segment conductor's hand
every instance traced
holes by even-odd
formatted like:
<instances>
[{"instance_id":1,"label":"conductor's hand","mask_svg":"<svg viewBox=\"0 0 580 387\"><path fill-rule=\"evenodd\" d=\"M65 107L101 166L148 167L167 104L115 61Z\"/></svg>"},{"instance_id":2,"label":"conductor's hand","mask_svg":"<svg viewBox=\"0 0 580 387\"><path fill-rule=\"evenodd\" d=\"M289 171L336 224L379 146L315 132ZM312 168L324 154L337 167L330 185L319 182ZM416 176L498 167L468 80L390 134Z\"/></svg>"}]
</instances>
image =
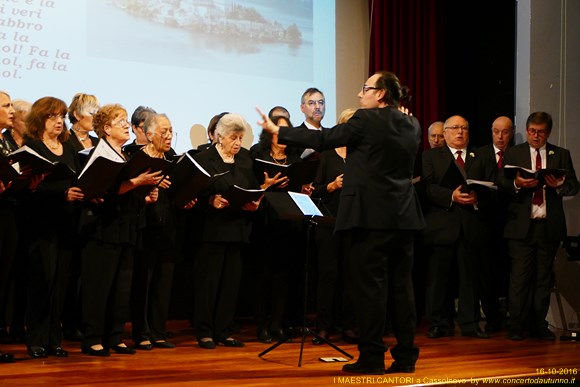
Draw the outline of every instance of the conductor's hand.
<instances>
[{"instance_id":1,"label":"conductor's hand","mask_svg":"<svg viewBox=\"0 0 580 387\"><path fill-rule=\"evenodd\" d=\"M539 181L537 179L531 178L523 178L520 174L520 172L517 172L514 181L515 186L519 189L520 188L534 188L538 185Z\"/></svg>"},{"instance_id":2,"label":"conductor's hand","mask_svg":"<svg viewBox=\"0 0 580 387\"><path fill-rule=\"evenodd\" d=\"M403 113L403 114L411 116L414 114L410 113L409 114L409 109L405 107L401 106L400 105L397 109Z\"/></svg>"},{"instance_id":3,"label":"conductor's hand","mask_svg":"<svg viewBox=\"0 0 580 387\"><path fill-rule=\"evenodd\" d=\"M264 129L264 130L272 134L276 134L277 135L279 131L279 127L274 124L269 118L269 117L260 110L260 108L256 107L256 111L257 111L261 118L261 121L256 122Z\"/></svg>"},{"instance_id":4,"label":"conductor's hand","mask_svg":"<svg viewBox=\"0 0 580 387\"><path fill-rule=\"evenodd\" d=\"M476 192L472 191L468 193L462 193L462 186L460 185L453 191L452 196L452 201L458 204L464 205L475 204L477 203L477 197Z\"/></svg>"}]
</instances>

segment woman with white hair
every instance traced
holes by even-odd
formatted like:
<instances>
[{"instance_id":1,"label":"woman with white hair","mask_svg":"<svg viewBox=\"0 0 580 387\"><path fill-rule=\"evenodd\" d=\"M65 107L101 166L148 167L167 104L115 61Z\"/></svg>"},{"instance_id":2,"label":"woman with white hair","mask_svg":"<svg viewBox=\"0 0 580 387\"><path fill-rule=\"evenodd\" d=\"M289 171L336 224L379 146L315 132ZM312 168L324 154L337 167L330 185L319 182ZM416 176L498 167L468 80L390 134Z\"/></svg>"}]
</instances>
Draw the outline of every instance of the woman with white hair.
<instances>
[{"instance_id":1,"label":"woman with white hair","mask_svg":"<svg viewBox=\"0 0 580 387\"><path fill-rule=\"evenodd\" d=\"M231 347L243 347L244 343L231 337L229 330L235 311L238 291L242 270L242 247L248 242L251 229L251 213L258 209L259 200L247 203L240 209L230 207L230 203L222 196L233 184L248 189L255 189L259 187L252 168L252 161L247 151L241 147L244 134L251 131L251 127L243 117L237 114L226 114L220 119L215 131L216 144L194 156L197 162L212 175L228 171L198 197L198 206L206 209L202 235L202 244L195 258L194 264L195 282L194 309L194 327L199 346L205 349L214 349L218 343Z\"/></svg>"}]
</instances>

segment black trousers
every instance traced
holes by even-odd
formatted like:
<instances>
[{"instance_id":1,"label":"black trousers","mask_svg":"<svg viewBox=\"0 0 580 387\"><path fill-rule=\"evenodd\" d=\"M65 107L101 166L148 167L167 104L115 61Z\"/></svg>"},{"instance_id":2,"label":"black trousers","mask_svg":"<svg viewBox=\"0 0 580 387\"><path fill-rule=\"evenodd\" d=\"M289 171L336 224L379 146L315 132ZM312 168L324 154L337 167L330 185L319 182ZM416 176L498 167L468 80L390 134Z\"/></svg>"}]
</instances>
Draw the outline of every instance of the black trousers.
<instances>
[{"instance_id":1,"label":"black trousers","mask_svg":"<svg viewBox=\"0 0 580 387\"><path fill-rule=\"evenodd\" d=\"M166 252L157 250L138 250L135 254L131 296L132 338L137 344L143 341L155 341L166 340L166 323L168 314L175 263L173 257Z\"/></svg>"},{"instance_id":2,"label":"black trousers","mask_svg":"<svg viewBox=\"0 0 580 387\"><path fill-rule=\"evenodd\" d=\"M384 353L387 349L382 338L385 328L387 309L391 319L397 343L390 351L394 360L403 365L415 365L420 350L414 345L416 326L416 316L412 281L411 276L413 261L414 231L353 229L348 234L350 249L347 266L349 278L352 282L353 297L360 335L358 347L360 354L358 361L373 367L384 367Z\"/></svg>"},{"instance_id":3,"label":"black trousers","mask_svg":"<svg viewBox=\"0 0 580 387\"><path fill-rule=\"evenodd\" d=\"M219 340L225 340L230 335L229 328L234 318L242 269L242 244L238 242L230 242L216 243L204 242L196 255L194 265L194 328L197 339L209 337Z\"/></svg>"},{"instance_id":4,"label":"black trousers","mask_svg":"<svg viewBox=\"0 0 580 387\"><path fill-rule=\"evenodd\" d=\"M115 244L93 240L89 240L82 250L81 275L81 281L83 325L83 331L84 337L82 345L86 348L97 344L101 344L106 347L112 347L121 343L125 324L129 314L129 305L131 286L133 262L133 247L129 245Z\"/></svg>"},{"instance_id":5,"label":"black trousers","mask_svg":"<svg viewBox=\"0 0 580 387\"><path fill-rule=\"evenodd\" d=\"M27 345L54 348L60 346L62 338L61 321L62 313L68 280L72 250L58 243L59 238L55 235L38 238L30 247L28 271L28 288L26 316L27 324Z\"/></svg>"},{"instance_id":6,"label":"black trousers","mask_svg":"<svg viewBox=\"0 0 580 387\"><path fill-rule=\"evenodd\" d=\"M457 318L462 333L469 333L477 328L480 320L479 297L478 293L479 285L479 276L477 270L479 251L461 236L455 244L440 246L435 244L432 248L428 263L428 275L426 291L426 313L431 327L439 327L450 328L449 293L449 285L452 280L449 273L453 273L452 267L457 263L459 282L459 298Z\"/></svg>"},{"instance_id":7,"label":"black trousers","mask_svg":"<svg viewBox=\"0 0 580 387\"><path fill-rule=\"evenodd\" d=\"M318 250L318 269L317 292L317 327L318 331L330 331L336 326L342 327L344 331L348 329L355 330L356 326L351 292L344 280L345 273L344 266L345 260L348 252L344 245L344 240L340 234L334 234L332 228L320 226L316 230L316 239Z\"/></svg>"},{"instance_id":8,"label":"black trousers","mask_svg":"<svg viewBox=\"0 0 580 387\"><path fill-rule=\"evenodd\" d=\"M523 330L523 329L538 330L544 329L549 325L545 319L549 308L551 290L554 286L555 276L553 270L553 262L560 242L551 241L547 239L547 224L543 221L532 221L526 239L521 240L509 239L508 244L511 265L508 302L509 319L508 324L512 329Z\"/></svg>"}]
</instances>

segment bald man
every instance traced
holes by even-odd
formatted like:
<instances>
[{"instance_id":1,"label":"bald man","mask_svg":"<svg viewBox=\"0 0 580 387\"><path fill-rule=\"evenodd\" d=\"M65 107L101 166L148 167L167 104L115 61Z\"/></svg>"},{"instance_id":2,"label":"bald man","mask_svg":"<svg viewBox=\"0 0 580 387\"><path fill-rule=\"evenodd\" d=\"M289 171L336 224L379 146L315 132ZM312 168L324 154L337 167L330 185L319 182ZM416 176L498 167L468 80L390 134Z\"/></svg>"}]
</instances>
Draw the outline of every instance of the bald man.
<instances>
[{"instance_id":1,"label":"bald man","mask_svg":"<svg viewBox=\"0 0 580 387\"><path fill-rule=\"evenodd\" d=\"M500 298L507 297L509 273L509 258L507 250L507 244L503 236L503 229L508 199L505 193L493 192L490 210L486 214L490 241L485 245L486 250L479 264L480 286L480 299L486 322L485 330L488 334L502 330L505 316L500 307ZM477 154L483 159L490 176L495 180L498 172L504 164L503 156L510 146L514 135L514 128L512 120L504 115L495 119L491 126L492 143L478 149Z\"/></svg>"}]
</instances>

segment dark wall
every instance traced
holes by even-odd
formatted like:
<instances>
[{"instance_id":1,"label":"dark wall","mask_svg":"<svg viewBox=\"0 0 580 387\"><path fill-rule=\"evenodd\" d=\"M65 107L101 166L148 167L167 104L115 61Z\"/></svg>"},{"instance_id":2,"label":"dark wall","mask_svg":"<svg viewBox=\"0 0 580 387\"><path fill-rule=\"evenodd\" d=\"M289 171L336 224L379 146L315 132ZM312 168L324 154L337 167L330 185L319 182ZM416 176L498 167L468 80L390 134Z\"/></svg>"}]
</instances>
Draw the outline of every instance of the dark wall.
<instances>
[{"instance_id":1,"label":"dark wall","mask_svg":"<svg viewBox=\"0 0 580 387\"><path fill-rule=\"evenodd\" d=\"M444 26L445 80L445 98L443 119L460 114L470 122L470 143L474 146L480 146L491 142L490 130L492 121L497 117L503 115L514 118L515 108L516 8L516 0L490 0L483 2L477 2L453 0L445 0L442 14Z\"/></svg>"}]
</instances>

